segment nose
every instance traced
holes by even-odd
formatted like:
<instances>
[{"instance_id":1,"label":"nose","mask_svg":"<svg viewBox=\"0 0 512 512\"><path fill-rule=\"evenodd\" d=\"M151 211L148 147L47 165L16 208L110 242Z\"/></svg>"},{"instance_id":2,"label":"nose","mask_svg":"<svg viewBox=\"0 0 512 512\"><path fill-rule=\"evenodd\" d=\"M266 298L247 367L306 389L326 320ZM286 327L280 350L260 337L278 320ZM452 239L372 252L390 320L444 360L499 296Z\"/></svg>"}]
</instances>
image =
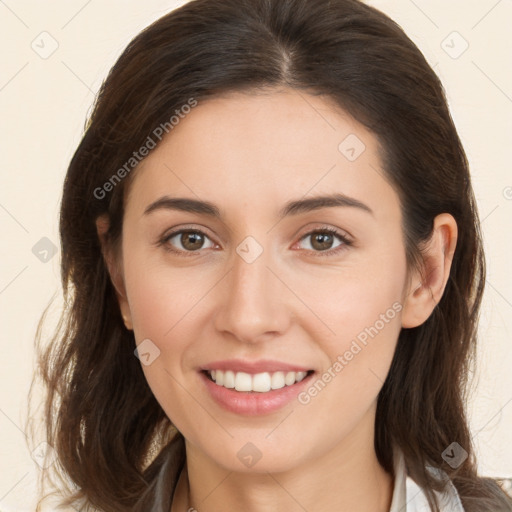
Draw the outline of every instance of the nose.
<instances>
[{"instance_id":1,"label":"nose","mask_svg":"<svg viewBox=\"0 0 512 512\"><path fill-rule=\"evenodd\" d=\"M239 255L235 253L233 266L223 281L215 321L215 328L224 335L229 334L239 341L246 343L255 343L271 339L283 334L289 327L292 316L291 307L292 295L284 283L278 272L274 269L268 252L264 250L254 261L250 262Z\"/></svg>"}]
</instances>

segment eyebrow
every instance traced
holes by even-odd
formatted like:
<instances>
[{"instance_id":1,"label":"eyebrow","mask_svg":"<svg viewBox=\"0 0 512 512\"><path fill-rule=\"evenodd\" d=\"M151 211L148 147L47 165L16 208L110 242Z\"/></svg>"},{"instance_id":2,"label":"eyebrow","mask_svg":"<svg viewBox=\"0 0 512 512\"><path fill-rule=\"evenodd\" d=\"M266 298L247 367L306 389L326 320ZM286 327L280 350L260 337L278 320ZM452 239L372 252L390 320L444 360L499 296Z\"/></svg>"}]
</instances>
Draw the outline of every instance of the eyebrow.
<instances>
[{"instance_id":1,"label":"eyebrow","mask_svg":"<svg viewBox=\"0 0 512 512\"><path fill-rule=\"evenodd\" d=\"M291 201L285 204L279 212L281 218L292 215L313 211L324 208L333 207L350 207L359 209L373 215L372 209L367 205L356 199L340 193L326 195ZM144 216L158 210L177 210L192 213L196 213L220 219L222 216L218 207L211 202L189 198L184 198L163 196L148 206L144 212Z\"/></svg>"}]
</instances>

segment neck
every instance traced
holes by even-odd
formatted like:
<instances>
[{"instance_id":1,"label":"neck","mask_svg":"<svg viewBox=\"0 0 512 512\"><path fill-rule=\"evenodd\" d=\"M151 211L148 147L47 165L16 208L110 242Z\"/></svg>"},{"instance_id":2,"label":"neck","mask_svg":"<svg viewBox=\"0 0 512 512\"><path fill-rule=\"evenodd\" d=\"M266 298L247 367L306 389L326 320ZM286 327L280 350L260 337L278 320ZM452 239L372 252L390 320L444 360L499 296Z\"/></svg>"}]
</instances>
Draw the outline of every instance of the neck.
<instances>
[{"instance_id":1,"label":"neck","mask_svg":"<svg viewBox=\"0 0 512 512\"><path fill-rule=\"evenodd\" d=\"M280 510L291 512L364 512L386 512L390 510L393 491L393 478L379 464L374 450L373 437L369 439L365 432L357 431L320 457L308 460L286 472L275 473L263 472L234 472L222 468L195 447L186 443L187 463L176 489L172 512L217 512L227 510L243 510L249 512L266 512Z\"/></svg>"}]
</instances>

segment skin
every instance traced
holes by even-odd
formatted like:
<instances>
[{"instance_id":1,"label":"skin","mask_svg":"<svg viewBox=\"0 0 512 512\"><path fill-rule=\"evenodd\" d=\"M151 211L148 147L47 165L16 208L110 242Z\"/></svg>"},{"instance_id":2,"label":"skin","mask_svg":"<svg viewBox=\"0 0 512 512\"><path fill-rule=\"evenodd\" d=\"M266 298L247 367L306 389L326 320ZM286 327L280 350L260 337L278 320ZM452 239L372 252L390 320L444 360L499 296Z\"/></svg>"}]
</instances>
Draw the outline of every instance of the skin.
<instances>
[{"instance_id":1,"label":"skin","mask_svg":"<svg viewBox=\"0 0 512 512\"><path fill-rule=\"evenodd\" d=\"M98 231L127 328L133 329L137 345L147 337L160 349L160 356L142 369L157 400L186 439L187 466L180 479L172 511L185 511L194 506L199 512L244 511L389 511L394 480L378 463L374 449L374 424L377 396L387 375L401 328L423 324L443 294L456 242L457 224L448 213L435 218L433 234L424 251L426 281L418 270L407 269L399 198L382 171L377 140L372 133L325 98L285 89L251 94L233 93L199 103L138 167L127 196L120 254L109 248L104 239L108 218L98 218ZM321 375L344 353L359 333L372 325L396 302L403 308L306 406L295 400L275 413L246 417L224 410L207 394L197 368L218 359L272 359L308 366ZM354 207L329 207L280 218L278 212L287 201L340 192L367 205L373 213ZM163 208L144 215L145 208L164 195L207 200L218 206L222 219ZM193 255L181 255L165 250L165 246L184 251L179 236L157 245L172 229L201 229L207 236ZM336 236L323 252L307 234L325 227L335 228L352 242L344 245ZM355 134L367 147L352 163L337 148L349 134ZM235 250L247 236L252 236L263 249L262 255L249 264ZM250 469L242 464L236 453L249 441L261 452L262 458Z\"/></svg>"}]
</instances>

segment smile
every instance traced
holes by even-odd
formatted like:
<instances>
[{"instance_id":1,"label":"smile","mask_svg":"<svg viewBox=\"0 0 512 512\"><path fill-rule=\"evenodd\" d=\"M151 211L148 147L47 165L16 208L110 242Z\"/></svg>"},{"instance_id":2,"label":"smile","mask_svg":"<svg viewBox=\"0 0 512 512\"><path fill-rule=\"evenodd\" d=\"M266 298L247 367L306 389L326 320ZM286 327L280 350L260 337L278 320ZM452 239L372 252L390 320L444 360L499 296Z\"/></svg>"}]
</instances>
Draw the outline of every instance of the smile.
<instances>
[{"instance_id":1,"label":"smile","mask_svg":"<svg viewBox=\"0 0 512 512\"><path fill-rule=\"evenodd\" d=\"M242 372L215 370L209 370L207 373L208 377L219 386L229 389L233 389L239 392L253 392L264 393L290 386L302 381L309 373L305 371L296 372L292 371L285 372L281 371L272 372L265 372L253 374Z\"/></svg>"}]
</instances>

